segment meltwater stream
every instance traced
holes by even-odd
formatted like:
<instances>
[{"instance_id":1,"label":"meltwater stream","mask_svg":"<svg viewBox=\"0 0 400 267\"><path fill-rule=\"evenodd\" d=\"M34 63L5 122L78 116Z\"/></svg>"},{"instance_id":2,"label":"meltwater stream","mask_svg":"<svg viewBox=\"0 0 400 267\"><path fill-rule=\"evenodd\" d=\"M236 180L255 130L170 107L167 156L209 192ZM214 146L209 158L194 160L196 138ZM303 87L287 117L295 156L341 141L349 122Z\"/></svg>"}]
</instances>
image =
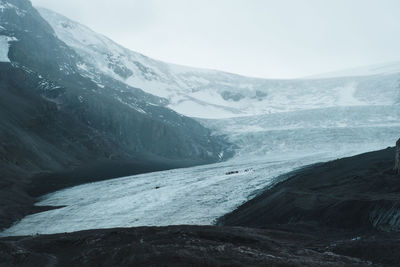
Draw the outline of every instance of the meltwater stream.
<instances>
[{"instance_id":1,"label":"meltwater stream","mask_svg":"<svg viewBox=\"0 0 400 267\"><path fill-rule=\"evenodd\" d=\"M306 111L302 114L298 112L267 115L248 118L208 121L202 121L218 133L226 134L232 142L238 145L239 149L236 157L226 162L216 164L138 175L82 185L55 192L42 197L38 205L67 206L65 207L28 216L0 234L3 236L58 233L97 228L144 226L160 226L182 224L210 225L214 223L217 218L231 211L266 187L272 184L278 176L305 165L384 148L394 144L400 134L400 110L391 106L380 107L359 107L335 109L335 108Z\"/></svg>"}]
</instances>

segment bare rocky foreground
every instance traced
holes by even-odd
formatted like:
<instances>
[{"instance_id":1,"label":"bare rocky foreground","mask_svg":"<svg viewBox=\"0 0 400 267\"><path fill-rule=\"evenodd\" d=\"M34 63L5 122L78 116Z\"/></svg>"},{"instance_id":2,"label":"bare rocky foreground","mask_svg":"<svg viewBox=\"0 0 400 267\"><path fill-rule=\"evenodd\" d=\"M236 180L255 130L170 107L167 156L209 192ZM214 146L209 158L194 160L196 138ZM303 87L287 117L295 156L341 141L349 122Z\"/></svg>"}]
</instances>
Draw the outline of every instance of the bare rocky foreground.
<instances>
[{"instance_id":1,"label":"bare rocky foreground","mask_svg":"<svg viewBox=\"0 0 400 267\"><path fill-rule=\"evenodd\" d=\"M0 241L0 266L141 266L395 266L400 260L400 255L397 250L400 245L399 235L384 234L368 235L358 237L346 235L339 237L327 237L321 240L321 236L261 229L203 226L173 226L156 228L152 227L85 231L65 235L63 234L43 236L4 239Z\"/></svg>"},{"instance_id":2,"label":"bare rocky foreground","mask_svg":"<svg viewBox=\"0 0 400 267\"><path fill-rule=\"evenodd\" d=\"M257 197L220 219L219 226L183 226L124 228L101 230L93 230L64 234L21 237L0 238L0 266L203 266L397 266L400 261L400 234L398 230L399 221L396 211L400 193L400 179L393 170L394 162L394 148L383 150L315 165L293 173L292 177L265 191Z\"/></svg>"}]
</instances>

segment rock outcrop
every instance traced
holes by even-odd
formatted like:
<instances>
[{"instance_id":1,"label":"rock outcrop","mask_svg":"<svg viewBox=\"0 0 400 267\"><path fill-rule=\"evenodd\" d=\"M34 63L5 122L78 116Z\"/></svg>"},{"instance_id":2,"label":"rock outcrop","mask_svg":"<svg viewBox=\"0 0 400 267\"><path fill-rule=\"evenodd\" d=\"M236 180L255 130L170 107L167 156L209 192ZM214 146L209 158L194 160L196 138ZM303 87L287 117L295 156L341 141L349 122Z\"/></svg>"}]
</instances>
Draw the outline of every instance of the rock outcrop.
<instances>
[{"instance_id":1,"label":"rock outcrop","mask_svg":"<svg viewBox=\"0 0 400 267\"><path fill-rule=\"evenodd\" d=\"M395 160L394 171L397 173L395 174L400 174L400 139L398 139L396 143L395 154Z\"/></svg>"}]
</instances>

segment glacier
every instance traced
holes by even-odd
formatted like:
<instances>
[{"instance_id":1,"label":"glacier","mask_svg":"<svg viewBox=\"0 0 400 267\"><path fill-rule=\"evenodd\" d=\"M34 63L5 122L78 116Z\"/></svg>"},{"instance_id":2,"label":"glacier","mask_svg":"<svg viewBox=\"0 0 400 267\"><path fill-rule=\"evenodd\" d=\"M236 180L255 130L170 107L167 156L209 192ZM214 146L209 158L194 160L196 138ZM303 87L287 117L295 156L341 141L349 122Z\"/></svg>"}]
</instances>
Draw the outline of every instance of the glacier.
<instances>
[{"instance_id":1,"label":"glacier","mask_svg":"<svg viewBox=\"0 0 400 267\"><path fill-rule=\"evenodd\" d=\"M145 226L158 226L182 224L211 225L217 219L255 196L263 189L271 186L287 177L287 173L307 165L385 148L394 145L400 134L400 63L391 63L385 66L369 67L300 79L280 80L252 78L214 70L199 69L171 64L155 60L127 49L82 25L49 10L39 9L42 16L50 23L58 37L77 52L82 60L79 64L82 75L93 78L97 84L100 73L152 94L166 99L167 106L181 114L194 117L216 135L224 135L234 145L235 157L227 161L209 165L125 177L73 187L42 196L37 205L65 206L65 207L28 216L2 232L0 236L60 233L97 228Z\"/></svg>"},{"instance_id":2,"label":"glacier","mask_svg":"<svg viewBox=\"0 0 400 267\"><path fill-rule=\"evenodd\" d=\"M37 205L66 206L66 207L27 216L15 225L1 233L2 236L59 233L98 228L144 226L149 225L158 226L182 224L211 225L219 217L231 211L246 201L254 197L261 190L285 178L285 174L306 165L384 148L394 144L400 131L400 109L394 105L389 106L357 107L339 107L270 114L257 116L199 121L213 130L215 134L224 134L236 145L237 152L234 158L226 162L183 169L178 169L121 178L78 186L52 193L41 198Z\"/></svg>"}]
</instances>

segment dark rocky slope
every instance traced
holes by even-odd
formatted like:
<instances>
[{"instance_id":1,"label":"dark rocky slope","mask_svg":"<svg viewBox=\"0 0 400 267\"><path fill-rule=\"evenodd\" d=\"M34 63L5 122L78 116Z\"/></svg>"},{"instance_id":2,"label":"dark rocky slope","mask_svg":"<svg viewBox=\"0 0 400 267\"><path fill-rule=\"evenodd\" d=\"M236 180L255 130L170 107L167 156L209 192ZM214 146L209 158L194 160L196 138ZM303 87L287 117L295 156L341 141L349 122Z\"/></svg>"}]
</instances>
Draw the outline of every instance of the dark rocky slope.
<instances>
[{"instance_id":1,"label":"dark rocky slope","mask_svg":"<svg viewBox=\"0 0 400 267\"><path fill-rule=\"evenodd\" d=\"M303 228L318 229L324 229L329 228L349 231L366 232L375 230L400 231L400 177L393 172L394 160L394 148L389 148L381 151L372 152L308 167L296 173L290 178L280 183L243 205L233 212L220 219L219 224L234 226L261 227L277 227L295 229Z\"/></svg>"},{"instance_id":2,"label":"dark rocky slope","mask_svg":"<svg viewBox=\"0 0 400 267\"><path fill-rule=\"evenodd\" d=\"M55 235L0 239L0 266L132 266L278 266L338 267L391 266L396 266L400 259L398 252L400 241L389 235L365 236L359 240L348 237L339 240L335 238L326 238L322 240L320 236L315 235L260 229L202 226L172 226L158 228L152 227L121 229L97 230Z\"/></svg>"},{"instance_id":3,"label":"dark rocky slope","mask_svg":"<svg viewBox=\"0 0 400 267\"><path fill-rule=\"evenodd\" d=\"M176 113L164 106L164 100L101 75L98 81L79 72L80 59L77 54L57 38L53 30L32 6L28 0L0 0L0 34L16 39L10 43L9 57L12 63L0 63L0 230L31 211L34 196L81 183L96 180L151 171L209 163L223 160L222 152L227 152L228 145L222 138L212 136L209 130L203 127L196 121ZM224 157L229 157L230 153L223 153Z\"/></svg>"},{"instance_id":4,"label":"dark rocky slope","mask_svg":"<svg viewBox=\"0 0 400 267\"><path fill-rule=\"evenodd\" d=\"M13 237L0 239L0 265L9 266L36 266L40 265L57 266L264 266L397 266L400 261L400 234L396 223L396 214L390 211L398 202L400 178L392 171L394 160L394 149L387 149L311 166L295 172L288 179L265 191L257 197L220 219L219 226L193 226L147 227L124 229L95 230L65 234L24 237ZM235 227L226 225L241 225Z\"/></svg>"}]
</instances>

